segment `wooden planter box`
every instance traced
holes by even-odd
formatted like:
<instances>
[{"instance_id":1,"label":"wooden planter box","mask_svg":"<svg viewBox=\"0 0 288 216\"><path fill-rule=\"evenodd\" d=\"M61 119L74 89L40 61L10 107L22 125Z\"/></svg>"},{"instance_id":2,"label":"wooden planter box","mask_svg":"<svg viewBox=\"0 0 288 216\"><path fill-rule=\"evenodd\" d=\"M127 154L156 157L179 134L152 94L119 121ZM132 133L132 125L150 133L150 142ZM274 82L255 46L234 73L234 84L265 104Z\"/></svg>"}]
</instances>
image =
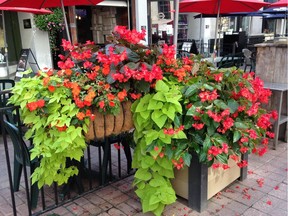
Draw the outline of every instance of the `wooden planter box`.
<instances>
[{"instance_id":1,"label":"wooden planter box","mask_svg":"<svg viewBox=\"0 0 288 216\"><path fill-rule=\"evenodd\" d=\"M199 163L198 157L195 155L193 155L190 167L188 167L182 170L175 170L175 178L171 182L175 191L177 195L184 198L188 200L188 206L196 211L201 212L207 208L207 201L216 194L232 183L237 179L242 180L246 179L247 175L247 167L240 169L237 165L233 160L229 160L229 164L230 168L226 170L209 168L204 164ZM246 154L242 156L242 159L247 160L249 156Z\"/></svg>"}]
</instances>

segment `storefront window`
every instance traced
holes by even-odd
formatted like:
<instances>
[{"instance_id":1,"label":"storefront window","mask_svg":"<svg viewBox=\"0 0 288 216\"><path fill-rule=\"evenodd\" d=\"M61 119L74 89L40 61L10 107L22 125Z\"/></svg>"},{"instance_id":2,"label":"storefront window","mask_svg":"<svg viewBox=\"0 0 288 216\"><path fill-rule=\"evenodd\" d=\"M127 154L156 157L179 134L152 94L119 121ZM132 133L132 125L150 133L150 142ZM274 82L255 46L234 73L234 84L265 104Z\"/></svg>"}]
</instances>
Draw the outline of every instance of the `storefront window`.
<instances>
[{"instance_id":1,"label":"storefront window","mask_svg":"<svg viewBox=\"0 0 288 216\"><path fill-rule=\"evenodd\" d=\"M159 13L160 12L164 14L164 18L167 19L171 19L171 14L170 1L159 1L158 6Z\"/></svg>"},{"instance_id":2,"label":"storefront window","mask_svg":"<svg viewBox=\"0 0 288 216\"><path fill-rule=\"evenodd\" d=\"M18 13L14 12L5 11L4 13L5 29L4 31L3 21L3 12L2 12L0 28L0 45L1 49L0 51L3 56L4 54L5 47L7 47L8 51L8 59L9 65L14 64L17 62L19 57L20 51L22 47L20 33L18 18ZM6 33L6 46L5 45L5 41L4 32ZM6 61L6 60L7 59L3 60Z\"/></svg>"}]
</instances>

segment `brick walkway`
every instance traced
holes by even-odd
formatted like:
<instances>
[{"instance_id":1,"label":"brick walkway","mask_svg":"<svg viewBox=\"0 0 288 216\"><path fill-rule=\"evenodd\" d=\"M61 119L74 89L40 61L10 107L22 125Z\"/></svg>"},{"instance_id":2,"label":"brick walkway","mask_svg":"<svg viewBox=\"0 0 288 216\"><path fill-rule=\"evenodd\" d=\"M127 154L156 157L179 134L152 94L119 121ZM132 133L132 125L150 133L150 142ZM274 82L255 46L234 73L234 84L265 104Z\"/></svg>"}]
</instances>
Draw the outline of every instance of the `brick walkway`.
<instances>
[{"instance_id":1,"label":"brick walkway","mask_svg":"<svg viewBox=\"0 0 288 216\"><path fill-rule=\"evenodd\" d=\"M265 215L282 216L287 215L287 143L280 142L276 150L270 150L267 154L262 157L251 155L249 157L248 175L247 179L241 182L237 181L209 200L207 210L201 213L201 214L187 207L187 201L178 197L177 202L166 207L163 215L170 216L214 215L233 216L239 215L250 216L256 215L258 216ZM141 205L132 187L133 175L122 180L88 194L42 215L51 215L70 216L79 215L84 216L92 215L107 216L146 215L148 216L153 214L143 214L141 211ZM12 215L11 201L8 181L4 174L0 176L0 216L5 215L5 216ZM6 174L5 156L3 150L3 145L0 143L0 171ZM22 213L27 211L25 205L21 199L16 199L18 215L26 215ZM16 193L18 197L25 197L23 190Z\"/></svg>"}]
</instances>

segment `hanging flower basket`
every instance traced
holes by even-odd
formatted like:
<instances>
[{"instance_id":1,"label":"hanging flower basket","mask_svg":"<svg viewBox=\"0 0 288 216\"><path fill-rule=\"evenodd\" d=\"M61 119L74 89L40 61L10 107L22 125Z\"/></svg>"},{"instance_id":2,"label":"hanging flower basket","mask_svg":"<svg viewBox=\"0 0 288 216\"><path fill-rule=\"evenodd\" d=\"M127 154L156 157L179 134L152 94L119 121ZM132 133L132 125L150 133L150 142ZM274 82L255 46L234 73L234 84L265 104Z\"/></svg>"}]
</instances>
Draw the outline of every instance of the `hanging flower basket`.
<instances>
[{"instance_id":1,"label":"hanging flower basket","mask_svg":"<svg viewBox=\"0 0 288 216\"><path fill-rule=\"evenodd\" d=\"M133 104L129 101L125 101L127 102L122 102L120 105L120 110L118 114L117 115L107 114L105 115L99 112L98 109L93 109L93 113L96 117L95 120L90 122L89 129L85 136L87 140L94 140L103 139L111 135L118 135L125 132L129 131L134 128L132 117L131 108L131 104Z\"/></svg>"}]
</instances>

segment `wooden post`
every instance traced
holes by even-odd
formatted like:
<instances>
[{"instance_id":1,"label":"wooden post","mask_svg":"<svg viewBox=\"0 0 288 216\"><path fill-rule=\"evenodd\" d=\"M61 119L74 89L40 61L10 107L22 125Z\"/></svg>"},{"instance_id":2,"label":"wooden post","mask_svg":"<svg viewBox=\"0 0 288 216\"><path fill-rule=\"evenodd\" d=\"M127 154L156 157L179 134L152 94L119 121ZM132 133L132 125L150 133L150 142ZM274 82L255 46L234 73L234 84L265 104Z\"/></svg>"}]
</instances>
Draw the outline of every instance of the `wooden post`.
<instances>
[{"instance_id":1,"label":"wooden post","mask_svg":"<svg viewBox=\"0 0 288 216\"><path fill-rule=\"evenodd\" d=\"M70 6L69 8L68 6L69 21L69 25L71 33L71 36L72 44L78 43L77 26L76 14L75 10L75 6Z\"/></svg>"},{"instance_id":2,"label":"wooden post","mask_svg":"<svg viewBox=\"0 0 288 216\"><path fill-rule=\"evenodd\" d=\"M193 154L191 162L189 169L188 186L188 206L193 209L199 212L201 212L207 208L207 198L208 178L208 166L202 163L199 163L199 159L197 155Z\"/></svg>"}]
</instances>

